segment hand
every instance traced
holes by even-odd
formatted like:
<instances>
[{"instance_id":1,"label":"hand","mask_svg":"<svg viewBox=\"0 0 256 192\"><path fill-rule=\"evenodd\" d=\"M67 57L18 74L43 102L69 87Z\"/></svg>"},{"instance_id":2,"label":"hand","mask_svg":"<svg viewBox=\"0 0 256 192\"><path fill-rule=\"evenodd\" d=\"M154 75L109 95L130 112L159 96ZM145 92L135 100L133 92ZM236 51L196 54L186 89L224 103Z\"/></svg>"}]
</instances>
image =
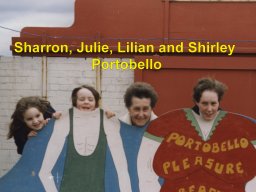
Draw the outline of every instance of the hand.
<instances>
[{"instance_id":1,"label":"hand","mask_svg":"<svg viewBox=\"0 0 256 192\"><path fill-rule=\"evenodd\" d=\"M105 111L105 114L107 117L109 119L115 116L115 113L111 111Z\"/></svg>"},{"instance_id":2,"label":"hand","mask_svg":"<svg viewBox=\"0 0 256 192\"><path fill-rule=\"evenodd\" d=\"M37 136L37 132L35 131L30 131L28 135L27 136L28 138L32 137Z\"/></svg>"},{"instance_id":3,"label":"hand","mask_svg":"<svg viewBox=\"0 0 256 192\"><path fill-rule=\"evenodd\" d=\"M60 112L56 112L52 114L52 117L55 119L59 119L61 117L62 113Z\"/></svg>"},{"instance_id":4,"label":"hand","mask_svg":"<svg viewBox=\"0 0 256 192\"><path fill-rule=\"evenodd\" d=\"M49 123L50 118L46 118L48 119L45 119L43 123L45 127L46 124L47 126L48 121Z\"/></svg>"}]
</instances>

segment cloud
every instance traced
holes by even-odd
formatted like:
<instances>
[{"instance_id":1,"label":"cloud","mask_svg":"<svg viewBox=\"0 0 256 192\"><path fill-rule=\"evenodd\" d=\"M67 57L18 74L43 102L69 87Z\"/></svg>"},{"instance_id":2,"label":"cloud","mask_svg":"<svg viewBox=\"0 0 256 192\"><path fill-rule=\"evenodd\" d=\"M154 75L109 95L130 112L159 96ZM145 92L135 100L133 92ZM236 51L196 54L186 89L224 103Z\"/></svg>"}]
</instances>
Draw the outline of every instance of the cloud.
<instances>
[{"instance_id":1,"label":"cloud","mask_svg":"<svg viewBox=\"0 0 256 192\"><path fill-rule=\"evenodd\" d=\"M18 1L4 1L0 2L0 9L1 13L4 12L12 11L23 12L31 11L40 12L67 12L72 11L71 7L74 7L74 1L72 0L52 0L54 1L46 0L42 1L36 0L38 1L28 0L20 0Z\"/></svg>"},{"instance_id":2,"label":"cloud","mask_svg":"<svg viewBox=\"0 0 256 192\"><path fill-rule=\"evenodd\" d=\"M25 27L38 27L36 26L43 27L68 27L72 25L74 20L74 0L45 0L41 1L37 0L21 0L17 1L0 1L0 26L11 28L16 30L20 30ZM0 28L0 55L9 56L12 54L9 48L11 44L11 37L17 37L20 35L19 33L6 30Z\"/></svg>"}]
</instances>

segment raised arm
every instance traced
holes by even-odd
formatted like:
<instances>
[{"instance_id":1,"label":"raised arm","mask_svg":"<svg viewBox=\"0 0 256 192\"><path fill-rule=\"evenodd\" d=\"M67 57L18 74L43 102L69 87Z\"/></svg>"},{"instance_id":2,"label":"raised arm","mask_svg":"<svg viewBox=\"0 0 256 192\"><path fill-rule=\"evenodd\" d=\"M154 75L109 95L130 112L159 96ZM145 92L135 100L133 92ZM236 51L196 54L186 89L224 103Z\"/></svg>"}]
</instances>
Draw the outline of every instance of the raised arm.
<instances>
[{"instance_id":1,"label":"raised arm","mask_svg":"<svg viewBox=\"0 0 256 192\"><path fill-rule=\"evenodd\" d=\"M56 120L53 132L48 144L42 165L42 166L39 173L39 177L46 191L47 192L56 192L58 191L54 181L53 176L51 172L63 148L65 141L67 135L69 131L69 126L68 128L69 123L68 118L64 116L60 120Z\"/></svg>"},{"instance_id":2,"label":"raised arm","mask_svg":"<svg viewBox=\"0 0 256 192\"><path fill-rule=\"evenodd\" d=\"M160 142L148 138L144 136L141 144L138 156L137 164L138 166L138 170L139 184L140 192L159 192L161 187L158 181L158 177L159 178L156 174L153 169L153 162L154 156L160 144Z\"/></svg>"},{"instance_id":3,"label":"raised arm","mask_svg":"<svg viewBox=\"0 0 256 192\"><path fill-rule=\"evenodd\" d=\"M256 188L256 174L255 172L255 177L251 180L248 182L247 183L245 189L246 192L254 192ZM245 117L251 120L252 122L256 123L256 119L251 118L249 117ZM256 141L251 142L253 143L255 149L256 151Z\"/></svg>"},{"instance_id":4,"label":"raised arm","mask_svg":"<svg viewBox=\"0 0 256 192\"><path fill-rule=\"evenodd\" d=\"M116 169L118 177L120 190L122 192L132 192L130 179L129 175L127 162L120 133L120 122L114 117L110 119L104 117L104 125L106 136L107 136L107 140L109 147Z\"/></svg>"}]
</instances>

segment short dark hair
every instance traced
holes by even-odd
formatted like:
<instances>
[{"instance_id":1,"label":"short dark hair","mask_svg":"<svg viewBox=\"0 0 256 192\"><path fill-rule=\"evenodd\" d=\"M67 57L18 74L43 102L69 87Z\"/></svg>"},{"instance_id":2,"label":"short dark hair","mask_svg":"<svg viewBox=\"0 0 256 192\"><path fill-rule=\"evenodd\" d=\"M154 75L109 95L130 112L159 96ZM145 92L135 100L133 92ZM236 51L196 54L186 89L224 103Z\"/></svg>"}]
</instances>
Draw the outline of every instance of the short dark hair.
<instances>
[{"instance_id":1,"label":"short dark hair","mask_svg":"<svg viewBox=\"0 0 256 192\"><path fill-rule=\"evenodd\" d=\"M193 97L194 101L199 102L203 92L206 90L213 91L217 93L218 97L218 101L221 101L223 97L226 90L227 90L227 86L223 83L213 78L207 77L205 78L203 78L199 79L193 90L194 90L193 95Z\"/></svg>"},{"instance_id":2,"label":"short dark hair","mask_svg":"<svg viewBox=\"0 0 256 192\"><path fill-rule=\"evenodd\" d=\"M83 88L87 89L92 92L93 96L94 96L95 102L96 103L95 106L96 108L99 107L99 102L100 98L101 98L99 93L98 92L94 87L87 85L83 85L78 87L77 87L73 89L71 96L72 102L72 106L76 107L77 105L77 94L79 90Z\"/></svg>"},{"instance_id":3,"label":"short dark hair","mask_svg":"<svg viewBox=\"0 0 256 192\"><path fill-rule=\"evenodd\" d=\"M155 90L150 84L142 82L136 82L134 83L128 87L124 96L124 101L127 108L129 108L132 104L132 97L137 97L141 99L143 98L147 98L151 99L151 104L150 104L152 108L154 108L157 102L158 98L158 96Z\"/></svg>"}]
</instances>

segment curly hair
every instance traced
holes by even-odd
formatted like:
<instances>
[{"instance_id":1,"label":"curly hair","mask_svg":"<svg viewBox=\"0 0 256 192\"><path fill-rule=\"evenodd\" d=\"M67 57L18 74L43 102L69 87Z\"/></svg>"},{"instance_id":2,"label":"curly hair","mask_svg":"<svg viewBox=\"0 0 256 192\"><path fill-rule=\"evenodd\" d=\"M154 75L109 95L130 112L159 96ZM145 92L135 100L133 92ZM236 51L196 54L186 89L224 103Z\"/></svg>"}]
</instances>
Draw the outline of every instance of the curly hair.
<instances>
[{"instance_id":1,"label":"curly hair","mask_svg":"<svg viewBox=\"0 0 256 192\"><path fill-rule=\"evenodd\" d=\"M24 97L19 100L16 105L16 107L11 117L12 120L9 126L9 131L7 137L9 139L13 137L15 133L21 129L27 128L26 127L26 125L24 121L24 114L28 109L33 107L34 108L38 109L40 112L45 113L47 109L50 104L49 102L39 97L35 96L32 96L28 97Z\"/></svg>"},{"instance_id":2,"label":"curly hair","mask_svg":"<svg viewBox=\"0 0 256 192\"><path fill-rule=\"evenodd\" d=\"M218 96L218 101L221 101L223 97L226 90L227 90L227 86L223 83L215 79L208 77L204 78L199 79L193 90L193 97L194 101L199 102L203 92L206 90L208 90L216 92Z\"/></svg>"},{"instance_id":3,"label":"curly hair","mask_svg":"<svg viewBox=\"0 0 256 192\"><path fill-rule=\"evenodd\" d=\"M124 96L124 101L127 108L129 108L132 104L132 97L137 97L141 99L143 98L147 98L151 99L151 104L150 104L152 108L154 108L157 102L158 98L158 96L155 90L150 84L142 82L136 82L134 83L128 87Z\"/></svg>"}]
</instances>

